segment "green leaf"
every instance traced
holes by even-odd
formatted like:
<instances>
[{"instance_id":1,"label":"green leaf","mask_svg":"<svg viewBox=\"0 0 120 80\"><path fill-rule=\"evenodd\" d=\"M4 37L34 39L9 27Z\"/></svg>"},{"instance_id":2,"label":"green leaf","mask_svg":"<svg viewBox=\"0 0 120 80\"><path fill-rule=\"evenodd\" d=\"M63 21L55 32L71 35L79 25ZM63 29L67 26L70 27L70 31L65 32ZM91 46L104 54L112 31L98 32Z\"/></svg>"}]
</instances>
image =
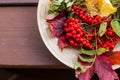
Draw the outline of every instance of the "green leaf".
<instances>
[{"instance_id":1,"label":"green leaf","mask_svg":"<svg viewBox=\"0 0 120 80\"><path fill-rule=\"evenodd\" d=\"M65 0L65 3L68 3L69 1L70 0Z\"/></svg>"},{"instance_id":2,"label":"green leaf","mask_svg":"<svg viewBox=\"0 0 120 80\"><path fill-rule=\"evenodd\" d=\"M81 64L77 62L73 62L74 66L74 69L77 69L79 66L80 68L84 66L80 65Z\"/></svg>"},{"instance_id":3,"label":"green leaf","mask_svg":"<svg viewBox=\"0 0 120 80\"><path fill-rule=\"evenodd\" d=\"M86 55L95 55L96 51L94 50L88 50L81 48L81 52Z\"/></svg>"},{"instance_id":4,"label":"green leaf","mask_svg":"<svg viewBox=\"0 0 120 80\"><path fill-rule=\"evenodd\" d=\"M96 55L100 55L106 52L107 52L109 51L104 48L99 48L96 53L98 54Z\"/></svg>"},{"instance_id":5,"label":"green leaf","mask_svg":"<svg viewBox=\"0 0 120 80\"><path fill-rule=\"evenodd\" d=\"M68 17L69 18L71 18L75 15L72 13L70 13Z\"/></svg>"},{"instance_id":6,"label":"green leaf","mask_svg":"<svg viewBox=\"0 0 120 80\"><path fill-rule=\"evenodd\" d=\"M86 1L84 0L73 0L73 1L76 5L80 5L84 3Z\"/></svg>"},{"instance_id":7,"label":"green leaf","mask_svg":"<svg viewBox=\"0 0 120 80\"><path fill-rule=\"evenodd\" d=\"M116 17L118 19L120 19L120 7L117 8Z\"/></svg>"},{"instance_id":8,"label":"green leaf","mask_svg":"<svg viewBox=\"0 0 120 80\"><path fill-rule=\"evenodd\" d=\"M107 26L107 22L103 22L100 24L99 33L100 37L102 37L105 33Z\"/></svg>"},{"instance_id":9,"label":"green leaf","mask_svg":"<svg viewBox=\"0 0 120 80\"><path fill-rule=\"evenodd\" d=\"M94 60L94 58L86 58L82 57L79 53L78 57L81 61L86 62L93 62Z\"/></svg>"},{"instance_id":10,"label":"green leaf","mask_svg":"<svg viewBox=\"0 0 120 80\"><path fill-rule=\"evenodd\" d=\"M80 63L76 62L73 62L74 68L75 70L79 69L81 70L77 73L82 73L86 72L87 69L91 67L91 65L89 66L84 66Z\"/></svg>"},{"instance_id":11,"label":"green leaf","mask_svg":"<svg viewBox=\"0 0 120 80\"><path fill-rule=\"evenodd\" d=\"M112 20L111 23L111 25L116 34L120 37L120 26L118 21L116 20Z\"/></svg>"},{"instance_id":12,"label":"green leaf","mask_svg":"<svg viewBox=\"0 0 120 80\"><path fill-rule=\"evenodd\" d=\"M69 2L68 4L67 2L67 7L69 7L73 5L73 2Z\"/></svg>"},{"instance_id":13,"label":"green leaf","mask_svg":"<svg viewBox=\"0 0 120 80\"><path fill-rule=\"evenodd\" d=\"M49 14L56 12L59 12L59 6L57 5L55 5L51 7L50 8L48 11Z\"/></svg>"},{"instance_id":14,"label":"green leaf","mask_svg":"<svg viewBox=\"0 0 120 80\"><path fill-rule=\"evenodd\" d=\"M73 3L81 5L80 4L86 1L84 0L50 0L49 11L50 15L52 13L61 13L61 11L68 8L72 6ZM55 8L54 10L54 6L57 6L59 8Z\"/></svg>"},{"instance_id":15,"label":"green leaf","mask_svg":"<svg viewBox=\"0 0 120 80\"><path fill-rule=\"evenodd\" d=\"M71 6L67 8L67 10L70 14L71 12L70 11L72 7L73 6Z\"/></svg>"},{"instance_id":16,"label":"green leaf","mask_svg":"<svg viewBox=\"0 0 120 80\"><path fill-rule=\"evenodd\" d=\"M61 5L61 3L65 0L57 0L59 1L56 0L54 4L57 5Z\"/></svg>"},{"instance_id":17,"label":"green leaf","mask_svg":"<svg viewBox=\"0 0 120 80\"><path fill-rule=\"evenodd\" d=\"M117 7L120 6L120 0L110 0L113 6Z\"/></svg>"},{"instance_id":18,"label":"green leaf","mask_svg":"<svg viewBox=\"0 0 120 80\"><path fill-rule=\"evenodd\" d=\"M91 43L92 46L95 47L96 46L96 42Z\"/></svg>"},{"instance_id":19,"label":"green leaf","mask_svg":"<svg viewBox=\"0 0 120 80\"><path fill-rule=\"evenodd\" d=\"M108 52L108 50L104 48L100 48L96 50L86 50L82 48L81 47L81 51L83 54L91 56L96 54L99 55L104 54L102 53Z\"/></svg>"}]
</instances>

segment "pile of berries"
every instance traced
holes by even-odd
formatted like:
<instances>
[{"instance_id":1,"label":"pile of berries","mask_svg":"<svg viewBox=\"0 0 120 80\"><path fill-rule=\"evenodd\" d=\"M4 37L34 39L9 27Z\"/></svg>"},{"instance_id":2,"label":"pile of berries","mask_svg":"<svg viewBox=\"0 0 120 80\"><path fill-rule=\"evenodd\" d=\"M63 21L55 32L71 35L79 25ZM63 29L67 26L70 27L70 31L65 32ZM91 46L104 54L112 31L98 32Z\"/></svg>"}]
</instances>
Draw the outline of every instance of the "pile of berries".
<instances>
[{"instance_id":1,"label":"pile of berries","mask_svg":"<svg viewBox=\"0 0 120 80\"><path fill-rule=\"evenodd\" d=\"M77 17L78 15L81 20L82 18L82 21L89 24L93 24L100 23L107 18L104 17L102 18L99 16L95 16L93 17L88 14L86 14L86 9L84 8L80 8L74 4L73 5L71 11L73 13L77 15Z\"/></svg>"},{"instance_id":2,"label":"pile of berries","mask_svg":"<svg viewBox=\"0 0 120 80\"><path fill-rule=\"evenodd\" d=\"M93 49L100 48L104 48L108 50L112 50L115 46L115 44L116 44L118 40L118 36L115 33L111 27L110 23L112 19L111 18L107 18L98 16L99 15L93 16L93 17L86 13L86 12L85 8L80 8L74 4L73 5L71 11L73 13L78 17L74 18L68 18L68 19L64 24L64 29L66 36L67 40L68 38L69 44L73 47L83 47L87 49ZM98 33L97 33L99 29L99 27L102 21L106 21L107 23L107 28L105 33L104 36L100 37ZM84 30L82 25L81 24L81 23L85 23L89 25L92 25L96 27L96 33L95 31L94 29L91 33L88 34L85 30ZM97 44L94 46L93 47L93 43L95 43L96 41L97 39Z\"/></svg>"},{"instance_id":3,"label":"pile of berries","mask_svg":"<svg viewBox=\"0 0 120 80\"><path fill-rule=\"evenodd\" d=\"M64 31L66 32L66 36L69 41L70 45L74 47L84 47L89 49L93 49L92 45L91 45L89 40L88 39L89 36L88 35L83 29L81 25L81 23L79 19L73 18L69 18L64 25Z\"/></svg>"},{"instance_id":4,"label":"pile of berries","mask_svg":"<svg viewBox=\"0 0 120 80\"><path fill-rule=\"evenodd\" d=\"M118 41L119 38L112 29L107 29L104 36L103 37L99 37L97 41L97 45L98 49L99 47L104 48L108 50L112 50L115 46Z\"/></svg>"}]
</instances>

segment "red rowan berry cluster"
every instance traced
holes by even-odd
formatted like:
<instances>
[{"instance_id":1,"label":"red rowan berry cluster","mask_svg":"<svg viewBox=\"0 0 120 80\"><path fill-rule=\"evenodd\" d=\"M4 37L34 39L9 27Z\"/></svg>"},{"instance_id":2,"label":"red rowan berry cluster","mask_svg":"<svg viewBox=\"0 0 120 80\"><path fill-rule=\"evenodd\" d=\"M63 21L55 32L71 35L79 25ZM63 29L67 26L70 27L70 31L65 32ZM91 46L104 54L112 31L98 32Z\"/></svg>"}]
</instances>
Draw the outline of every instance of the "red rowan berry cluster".
<instances>
[{"instance_id":1,"label":"red rowan berry cluster","mask_svg":"<svg viewBox=\"0 0 120 80\"><path fill-rule=\"evenodd\" d=\"M83 32L83 28L82 28L80 20L75 18L69 18L64 25L64 29L66 33L66 37L67 37L71 46L76 47L83 47L81 46L88 48L88 49L92 49L93 48L91 44L88 39L89 36L88 35L84 30Z\"/></svg>"},{"instance_id":2,"label":"red rowan berry cluster","mask_svg":"<svg viewBox=\"0 0 120 80\"><path fill-rule=\"evenodd\" d=\"M81 7L82 8L80 8L74 4L73 5L71 11L73 13L78 17L72 18L68 18L68 19L64 24L64 30L66 34L66 38L68 39L69 43L72 47L83 47L89 49L104 48L108 50L110 50L114 48L116 43L117 43L118 39L118 37L115 33L111 27L110 23L112 19L111 18L101 17L97 15L95 16L90 16L87 12L86 14L86 9ZM104 21L107 22L107 28L105 33L104 36L100 37L98 33L100 24ZM87 34L89 33L87 32L82 28L85 26L82 26L82 23L85 23L86 24L90 27L89 25L91 25L95 26L96 30L94 29L91 33ZM97 44L94 46L92 46L92 42L93 43Z\"/></svg>"},{"instance_id":3,"label":"red rowan berry cluster","mask_svg":"<svg viewBox=\"0 0 120 80\"><path fill-rule=\"evenodd\" d=\"M97 47L99 48L100 47L104 48L108 50L112 50L115 46L118 41L119 38L112 29L107 29L105 33L107 35L102 36L104 37L99 37L97 41Z\"/></svg>"},{"instance_id":4,"label":"red rowan berry cluster","mask_svg":"<svg viewBox=\"0 0 120 80\"><path fill-rule=\"evenodd\" d=\"M73 5L71 11L72 12L78 16L79 16L80 20L81 18L83 22L90 24L94 24L102 22L105 18L105 17L102 18L99 16L98 15L93 17L88 14L86 14L86 9L84 8L80 8L74 4Z\"/></svg>"}]
</instances>

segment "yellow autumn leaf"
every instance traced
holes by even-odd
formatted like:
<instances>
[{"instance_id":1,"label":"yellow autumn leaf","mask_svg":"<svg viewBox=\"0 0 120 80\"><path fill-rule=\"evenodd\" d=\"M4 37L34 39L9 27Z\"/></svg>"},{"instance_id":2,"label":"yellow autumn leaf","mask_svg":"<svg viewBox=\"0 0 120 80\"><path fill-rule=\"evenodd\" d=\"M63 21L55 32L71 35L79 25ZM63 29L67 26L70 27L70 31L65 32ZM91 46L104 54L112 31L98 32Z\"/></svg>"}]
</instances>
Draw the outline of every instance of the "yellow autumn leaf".
<instances>
[{"instance_id":1,"label":"yellow autumn leaf","mask_svg":"<svg viewBox=\"0 0 120 80\"><path fill-rule=\"evenodd\" d=\"M107 16L116 12L117 10L117 8L113 7L110 1L108 0L86 0L86 5L88 10L92 16L96 15L100 15L102 17Z\"/></svg>"}]
</instances>

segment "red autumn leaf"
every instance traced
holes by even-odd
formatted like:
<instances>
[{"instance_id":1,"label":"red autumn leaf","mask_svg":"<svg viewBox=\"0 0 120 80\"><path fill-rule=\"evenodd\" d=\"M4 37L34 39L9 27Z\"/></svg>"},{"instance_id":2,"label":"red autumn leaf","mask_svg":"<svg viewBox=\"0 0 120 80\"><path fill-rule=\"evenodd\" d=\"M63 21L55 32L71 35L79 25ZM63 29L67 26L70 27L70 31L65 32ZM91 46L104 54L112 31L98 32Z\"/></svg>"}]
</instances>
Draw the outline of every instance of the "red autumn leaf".
<instances>
[{"instance_id":1,"label":"red autumn leaf","mask_svg":"<svg viewBox=\"0 0 120 80\"><path fill-rule=\"evenodd\" d=\"M47 19L48 24L49 22L51 33L52 31L53 36L59 38L64 32L64 24L67 19L67 17L66 17L64 12L62 12L62 13L58 15L52 19Z\"/></svg>"},{"instance_id":2,"label":"red autumn leaf","mask_svg":"<svg viewBox=\"0 0 120 80\"><path fill-rule=\"evenodd\" d=\"M116 65L116 64L120 65L120 51L114 51L116 52L111 52L105 53L105 55L112 64L112 65Z\"/></svg>"},{"instance_id":3,"label":"red autumn leaf","mask_svg":"<svg viewBox=\"0 0 120 80\"><path fill-rule=\"evenodd\" d=\"M79 76L79 80L90 80L95 72L98 76L99 78L99 80L119 80L119 79L116 72L112 69L112 64L111 64L106 56L100 55L101 56L97 56L93 66L91 68L87 69L88 70L84 73L81 73Z\"/></svg>"},{"instance_id":4,"label":"red autumn leaf","mask_svg":"<svg viewBox=\"0 0 120 80\"><path fill-rule=\"evenodd\" d=\"M99 80L119 80L119 79L116 72L112 69L112 65L111 64L108 60L107 57L103 56L97 56L94 64L94 68L95 74L96 72L99 78Z\"/></svg>"},{"instance_id":5,"label":"red autumn leaf","mask_svg":"<svg viewBox=\"0 0 120 80\"><path fill-rule=\"evenodd\" d=\"M52 19L47 19L47 23L48 22L50 26L50 30L51 30L53 36L58 38L58 46L62 49L67 46L69 46L68 43L68 42L65 35L64 30L64 24L67 19L67 18L64 11L62 12L58 15L56 16Z\"/></svg>"},{"instance_id":6,"label":"red autumn leaf","mask_svg":"<svg viewBox=\"0 0 120 80\"><path fill-rule=\"evenodd\" d=\"M79 80L90 80L92 77L94 73L94 70L92 66L91 68L87 69L88 70L84 73L82 73L78 76L79 78Z\"/></svg>"},{"instance_id":7,"label":"red autumn leaf","mask_svg":"<svg viewBox=\"0 0 120 80\"><path fill-rule=\"evenodd\" d=\"M69 46L68 42L65 36L64 35L62 36L58 39L58 46L62 49L65 47Z\"/></svg>"}]
</instances>

